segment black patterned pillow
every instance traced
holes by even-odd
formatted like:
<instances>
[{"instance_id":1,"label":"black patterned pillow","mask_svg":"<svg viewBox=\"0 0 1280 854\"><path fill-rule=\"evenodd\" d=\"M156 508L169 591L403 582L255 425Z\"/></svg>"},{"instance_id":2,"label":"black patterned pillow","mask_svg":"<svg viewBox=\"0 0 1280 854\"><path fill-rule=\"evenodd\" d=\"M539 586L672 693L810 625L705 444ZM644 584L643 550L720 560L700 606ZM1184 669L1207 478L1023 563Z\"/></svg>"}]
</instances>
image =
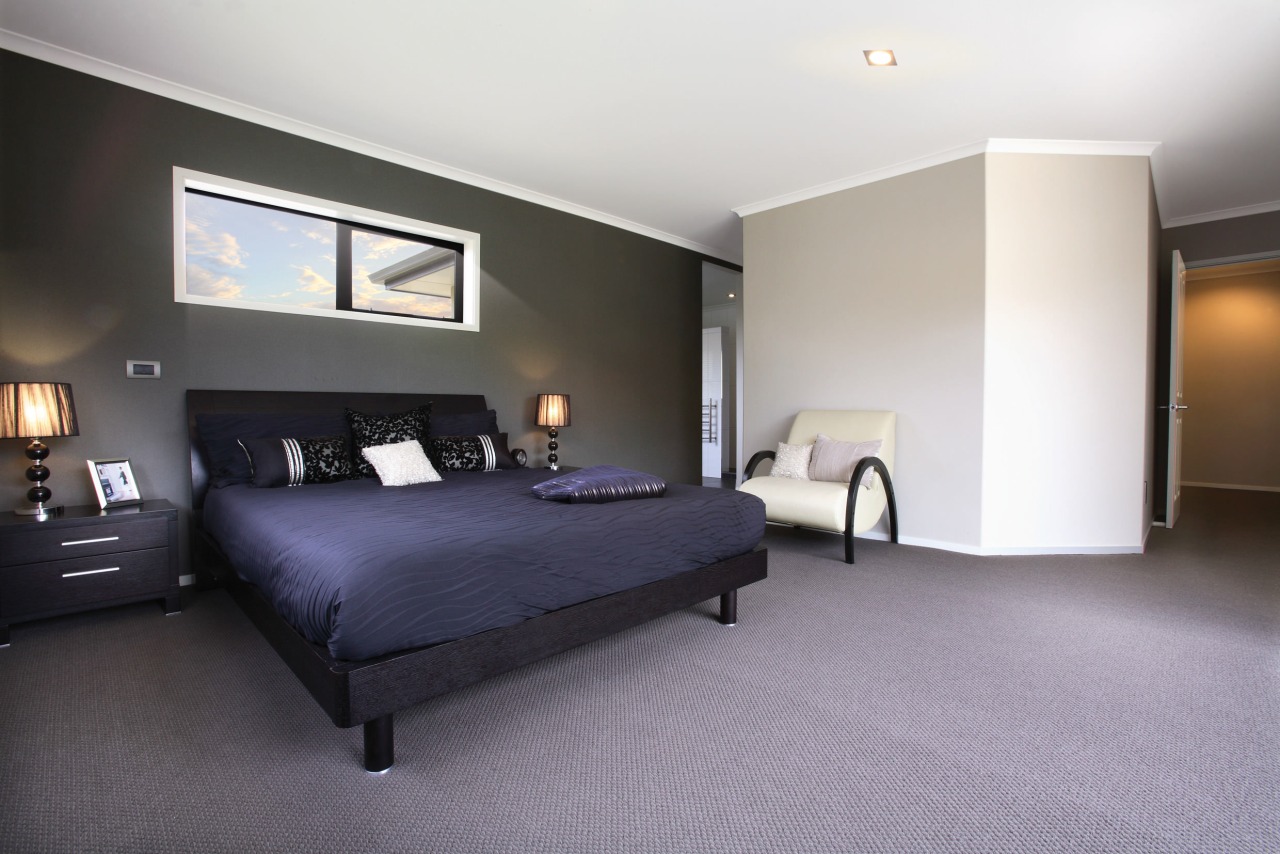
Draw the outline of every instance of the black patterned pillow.
<instances>
[{"instance_id":1,"label":"black patterned pillow","mask_svg":"<svg viewBox=\"0 0 1280 854\"><path fill-rule=\"evenodd\" d=\"M371 477L376 475L374 468L363 455L363 449L413 440L424 441L429 429L431 405L429 403L409 411L391 415L369 414L346 409L346 415L354 440L356 477Z\"/></svg>"},{"instance_id":2,"label":"black patterned pillow","mask_svg":"<svg viewBox=\"0 0 1280 854\"><path fill-rule=\"evenodd\" d=\"M509 449L506 432L472 436L448 436L431 438L426 442L428 455L436 471L489 471L519 468Z\"/></svg>"},{"instance_id":3,"label":"black patterned pillow","mask_svg":"<svg viewBox=\"0 0 1280 854\"><path fill-rule=\"evenodd\" d=\"M352 474L345 436L330 437L301 439L257 438L243 439L238 441L247 456L252 473L252 483L254 487L267 488L334 482L348 479Z\"/></svg>"},{"instance_id":4,"label":"black patterned pillow","mask_svg":"<svg viewBox=\"0 0 1280 854\"><path fill-rule=\"evenodd\" d=\"M539 498L577 503L606 503L623 500L660 497L665 494L666 484L660 477L611 465L597 465L574 471L534 485L530 491Z\"/></svg>"}]
</instances>

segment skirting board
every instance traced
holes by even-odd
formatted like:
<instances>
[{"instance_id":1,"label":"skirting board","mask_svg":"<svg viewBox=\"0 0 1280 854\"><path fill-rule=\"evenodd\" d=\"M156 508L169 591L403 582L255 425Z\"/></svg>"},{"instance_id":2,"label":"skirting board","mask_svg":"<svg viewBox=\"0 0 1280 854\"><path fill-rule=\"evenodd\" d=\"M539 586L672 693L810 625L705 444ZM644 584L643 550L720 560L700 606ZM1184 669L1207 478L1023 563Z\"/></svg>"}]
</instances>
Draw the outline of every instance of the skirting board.
<instances>
[{"instance_id":1,"label":"skirting board","mask_svg":"<svg viewBox=\"0 0 1280 854\"><path fill-rule=\"evenodd\" d=\"M968 544L906 536L899 533L899 544L935 549L976 556L1029 556L1142 554L1145 550L1145 537L1143 543L1132 545L1083 546L1076 545L1021 547L985 547ZM889 541L889 534L878 529L855 535L857 539ZM786 527L791 527L780 523L771 523ZM833 537L841 536L832 532Z\"/></svg>"},{"instance_id":2,"label":"skirting board","mask_svg":"<svg viewBox=\"0 0 1280 854\"><path fill-rule=\"evenodd\" d=\"M899 540L901 544L918 546L983 557L1016 556L1085 555L1143 554L1144 544L1087 546L1073 545L1049 546L994 546L990 547L930 540L899 535Z\"/></svg>"},{"instance_id":3,"label":"skirting board","mask_svg":"<svg viewBox=\"0 0 1280 854\"><path fill-rule=\"evenodd\" d=\"M1237 484L1226 484L1182 481L1182 486L1234 490L1274 492L1280 492L1280 486L1241 485Z\"/></svg>"}]
</instances>

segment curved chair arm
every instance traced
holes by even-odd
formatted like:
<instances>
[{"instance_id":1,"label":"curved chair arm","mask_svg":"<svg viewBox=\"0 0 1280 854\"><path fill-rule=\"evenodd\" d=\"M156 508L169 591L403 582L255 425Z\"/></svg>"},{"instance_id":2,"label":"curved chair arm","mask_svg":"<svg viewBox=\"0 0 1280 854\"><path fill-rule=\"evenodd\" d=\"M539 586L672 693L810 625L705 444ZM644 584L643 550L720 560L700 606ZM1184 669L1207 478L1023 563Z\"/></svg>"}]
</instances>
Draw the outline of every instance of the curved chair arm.
<instances>
[{"instance_id":1,"label":"curved chair arm","mask_svg":"<svg viewBox=\"0 0 1280 854\"><path fill-rule=\"evenodd\" d=\"M858 462L851 477L846 505L845 526L845 560L849 565L854 563L853 523L861 480L868 469L874 469L882 479L884 486L890 518L890 534L892 542L898 543L898 524L895 494L890 476L884 462L876 457L865 457Z\"/></svg>"},{"instance_id":2,"label":"curved chair arm","mask_svg":"<svg viewBox=\"0 0 1280 854\"><path fill-rule=\"evenodd\" d=\"M745 468L743 480L747 480L752 477L757 466L766 459L770 460L774 460L776 456L775 451L764 450L754 453Z\"/></svg>"}]
</instances>

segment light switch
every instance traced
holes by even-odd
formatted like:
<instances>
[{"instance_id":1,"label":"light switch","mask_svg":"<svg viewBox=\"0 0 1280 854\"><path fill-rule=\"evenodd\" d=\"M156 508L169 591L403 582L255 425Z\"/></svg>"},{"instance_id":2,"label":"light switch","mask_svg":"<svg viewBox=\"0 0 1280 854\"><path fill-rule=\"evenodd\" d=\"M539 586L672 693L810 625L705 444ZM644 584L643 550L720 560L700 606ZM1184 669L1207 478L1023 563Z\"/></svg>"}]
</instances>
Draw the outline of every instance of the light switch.
<instances>
[{"instance_id":1,"label":"light switch","mask_svg":"<svg viewBox=\"0 0 1280 854\"><path fill-rule=\"evenodd\" d=\"M161 364L157 361L131 360L126 360L126 373L129 378L160 379L161 375Z\"/></svg>"}]
</instances>

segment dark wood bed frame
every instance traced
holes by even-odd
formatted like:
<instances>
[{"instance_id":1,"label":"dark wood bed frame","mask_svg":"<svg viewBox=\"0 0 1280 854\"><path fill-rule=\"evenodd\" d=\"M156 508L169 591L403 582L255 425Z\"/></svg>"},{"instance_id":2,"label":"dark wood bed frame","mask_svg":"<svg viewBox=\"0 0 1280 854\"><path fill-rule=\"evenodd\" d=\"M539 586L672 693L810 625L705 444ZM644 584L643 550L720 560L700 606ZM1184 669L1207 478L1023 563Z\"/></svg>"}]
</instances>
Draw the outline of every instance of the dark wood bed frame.
<instances>
[{"instance_id":1,"label":"dark wood bed frame","mask_svg":"<svg viewBox=\"0 0 1280 854\"><path fill-rule=\"evenodd\" d=\"M762 549L636 588L571 606L514 625L446 643L388 654L371 660L353 662L332 658L326 647L309 642L278 615L257 587L240 580L201 524L203 500L209 486L208 464L196 431L196 415L207 413L331 413L347 407L366 412L397 413L432 401L434 412L459 414L487 409L483 395L187 390L187 413L191 452L192 508L192 564L201 576L226 586L234 599L338 727L364 726L364 768L371 773L385 773L394 763L393 712L718 596L721 624L735 623L737 589L767 577L767 552Z\"/></svg>"}]
</instances>

